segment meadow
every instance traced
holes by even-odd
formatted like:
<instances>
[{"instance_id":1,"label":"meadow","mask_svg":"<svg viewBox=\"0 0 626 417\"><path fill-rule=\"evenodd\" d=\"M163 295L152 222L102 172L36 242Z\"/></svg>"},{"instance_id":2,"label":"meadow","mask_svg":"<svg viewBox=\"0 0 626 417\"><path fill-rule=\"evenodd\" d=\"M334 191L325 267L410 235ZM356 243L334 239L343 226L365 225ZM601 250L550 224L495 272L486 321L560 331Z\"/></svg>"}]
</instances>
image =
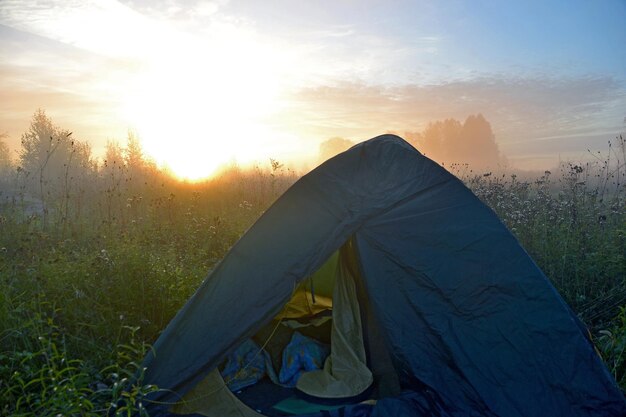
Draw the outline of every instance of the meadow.
<instances>
[{"instance_id":1,"label":"meadow","mask_svg":"<svg viewBox=\"0 0 626 417\"><path fill-rule=\"evenodd\" d=\"M68 159L54 175L44 170L52 152L39 164L39 171L20 168L0 180L0 332L0 416L130 414L142 410L142 396L159 388L131 382L146 350L219 260L254 221L299 177L274 159L265 166L242 169L234 165L207 181L195 183L179 181L140 156L136 143L130 140L125 149L110 147L111 155L100 164L71 165L75 143L68 144ZM474 172L466 165L449 166L504 222L587 326L608 368L622 388L626 389L626 144L622 136L614 139L608 150L590 154L586 162L565 162L554 170L535 175L506 172Z\"/></svg>"}]
</instances>

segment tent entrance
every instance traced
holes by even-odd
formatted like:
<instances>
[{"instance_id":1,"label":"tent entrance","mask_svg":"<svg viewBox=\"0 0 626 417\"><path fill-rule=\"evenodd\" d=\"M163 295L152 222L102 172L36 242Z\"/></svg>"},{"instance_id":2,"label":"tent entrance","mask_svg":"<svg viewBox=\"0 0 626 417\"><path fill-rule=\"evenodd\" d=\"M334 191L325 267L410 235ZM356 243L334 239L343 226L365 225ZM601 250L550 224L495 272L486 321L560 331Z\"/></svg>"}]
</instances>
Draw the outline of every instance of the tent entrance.
<instances>
[{"instance_id":1,"label":"tent entrance","mask_svg":"<svg viewBox=\"0 0 626 417\"><path fill-rule=\"evenodd\" d=\"M252 409L257 409L265 415L291 415L334 408L350 403L358 402L376 395L371 389L375 378L380 381L380 360L373 358L383 345L369 307L365 290L358 266L358 258L351 239L336 252L311 276L304 279L295 290L291 299L271 322L259 330L252 339L255 353L242 354L241 367L233 373L230 366L222 367L222 375L215 369L170 411L180 414L194 413L209 416L242 416L249 417L262 415ZM259 382L240 388L237 384L237 378L244 377L252 367L251 362L260 363L258 369L265 367L265 374ZM314 357L323 349L327 349L325 357ZM318 361L314 370L311 363ZM389 361L394 377L395 372Z\"/></svg>"}]
</instances>

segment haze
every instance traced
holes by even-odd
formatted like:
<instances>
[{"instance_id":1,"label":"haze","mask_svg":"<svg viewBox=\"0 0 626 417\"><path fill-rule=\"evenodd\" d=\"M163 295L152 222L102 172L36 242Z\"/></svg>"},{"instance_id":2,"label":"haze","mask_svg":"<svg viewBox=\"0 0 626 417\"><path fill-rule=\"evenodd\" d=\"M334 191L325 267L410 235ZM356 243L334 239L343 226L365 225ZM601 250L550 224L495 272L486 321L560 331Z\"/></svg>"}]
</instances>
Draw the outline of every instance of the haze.
<instances>
[{"instance_id":1,"label":"haze","mask_svg":"<svg viewBox=\"0 0 626 417\"><path fill-rule=\"evenodd\" d=\"M524 169L550 167L559 159L580 157L590 149L604 149L607 141L624 130L626 111L626 4L622 1L532 1L528 2L468 1L273 1L77 0L55 1L1 0L0 5L0 133L6 133L9 146L16 150L35 112L41 107L57 124L74 132L73 136L90 142L96 155L103 155L107 140L125 141L129 129L139 137L147 154L183 178L199 178L210 175L219 165L233 161L244 164L273 158L295 164L314 163L323 142L335 137L353 143L390 131L412 138L426 130L430 122L453 118L463 123L469 116L481 114L489 123L499 150L512 166Z\"/></svg>"}]
</instances>

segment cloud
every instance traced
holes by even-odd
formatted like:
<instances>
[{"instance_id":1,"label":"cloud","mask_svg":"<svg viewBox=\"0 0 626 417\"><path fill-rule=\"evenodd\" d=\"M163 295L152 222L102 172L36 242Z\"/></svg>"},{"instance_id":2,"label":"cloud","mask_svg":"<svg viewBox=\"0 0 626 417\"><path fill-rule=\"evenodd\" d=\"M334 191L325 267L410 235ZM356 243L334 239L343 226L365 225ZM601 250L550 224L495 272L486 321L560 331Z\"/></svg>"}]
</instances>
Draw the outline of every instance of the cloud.
<instances>
[{"instance_id":1,"label":"cloud","mask_svg":"<svg viewBox=\"0 0 626 417\"><path fill-rule=\"evenodd\" d=\"M0 0L0 132L8 129L14 138L19 117L25 125L36 107L45 107L61 126L65 124L55 113L84 124L94 122L93 131L109 132L107 125L133 124L116 112L135 96L159 97L163 91L185 92L179 83L190 79L190 72L203 82L190 86L191 96L226 97L238 109L267 108L269 114L265 120L275 131L305 138L296 147L310 146L315 153L319 142L335 135L358 141L388 131L421 131L429 121L453 117L463 121L469 114L483 113L492 126L501 150L511 158L592 147L603 134L621 129L626 105L626 89L623 78L602 75L572 76L546 75L523 68L505 74L477 72L477 67L464 67L453 53L451 34L430 32L384 31L358 20L334 19L328 23L326 10L291 3L293 14L279 13L255 2L148 0ZM278 108L261 105L269 95ZM301 17L303 7L315 16Z\"/></svg>"},{"instance_id":2,"label":"cloud","mask_svg":"<svg viewBox=\"0 0 626 417\"><path fill-rule=\"evenodd\" d=\"M149 53L155 39L165 39L167 33L157 24L119 2L114 0L69 0L63 1L45 0L41 1L29 0L3 0L0 6L0 23L22 31L31 33L100 54L112 57L126 57L141 56L144 51Z\"/></svg>"},{"instance_id":3,"label":"cloud","mask_svg":"<svg viewBox=\"0 0 626 417\"><path fill-rule=\"evenodd\" d=\"M229 2L228 0L188 0L184 1L178 0L120 0L120 2L143 14L147 14L153 17L160 18L181 18L186 16L195 15L203 17L211 16L222 10Z\"/></svg>"},{"instance_id":4,"label":"cloud","mask_svg":"<svg viewBox=\"0 0 626 417\"><path fill-rule=\"evenodd\" d=\"M9 134L9 144L14 150L18 147L21 134L26 131L33 113L39 108L45 109L55 122L74 131L76 137L91 140L97 152L108 138L123 138L129 125L117 113L120 92L129 85L124 81L135 69L132 63L123 60L106 57L41 36L0 25L0 132Z\"/></svg>"},{"instance_id":5,"label":"cloud","mask_svg":"<svg viewBox=\"0 0 626 417\"><path fill-rule=\"evenodd\" d=\"M99 154L108 139L123 139L130 125L120 117L114 105L109 101L108 97L86 95L71 91L65 91L58 89L33 89L0 81L0 133L8 133L8 142L11 148L18 149L22 133L26 132L33 114L38 108L45 109L52 118L56 124L74 131L74 136L82 140L89 140L95 152ZM0 80L6 76L6 68L0 67Z\"/></svg>"}]
</instances>

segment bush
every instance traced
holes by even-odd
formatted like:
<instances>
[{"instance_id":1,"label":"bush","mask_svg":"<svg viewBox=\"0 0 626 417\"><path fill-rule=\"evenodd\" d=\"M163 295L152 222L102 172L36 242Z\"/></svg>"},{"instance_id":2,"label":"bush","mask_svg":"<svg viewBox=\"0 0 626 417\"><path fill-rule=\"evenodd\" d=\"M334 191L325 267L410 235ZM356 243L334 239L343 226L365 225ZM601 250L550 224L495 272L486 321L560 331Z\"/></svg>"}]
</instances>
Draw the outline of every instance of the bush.
<instances>
[{"instance_id":1,"label":"bush","mask_svg":"<svg viewBox=\"0 0 626 417\"><path fill-rule=\"evenodd\" d=\"M95 371L89 362L79 359L73 359L66 347L66 339L52 317L59 310L54 310L51 314L38 311L22 322L23 327L20 334L13 334L14 351L0 353L0 396L3 402L2 414L18 416L68 415L85 416L99 416L109 413L116 416L129 416L135 412L141 415L146 415L142 402L145 395L157 389L153 386L141 384L142 371L138 364L146 353L147 345L137 342L134 337L138 328L130 328L130 344L119 344L112 359L113 363L100 371ZM43 302L38 308L45 306Z\"/></svg>"}]
</instances>

